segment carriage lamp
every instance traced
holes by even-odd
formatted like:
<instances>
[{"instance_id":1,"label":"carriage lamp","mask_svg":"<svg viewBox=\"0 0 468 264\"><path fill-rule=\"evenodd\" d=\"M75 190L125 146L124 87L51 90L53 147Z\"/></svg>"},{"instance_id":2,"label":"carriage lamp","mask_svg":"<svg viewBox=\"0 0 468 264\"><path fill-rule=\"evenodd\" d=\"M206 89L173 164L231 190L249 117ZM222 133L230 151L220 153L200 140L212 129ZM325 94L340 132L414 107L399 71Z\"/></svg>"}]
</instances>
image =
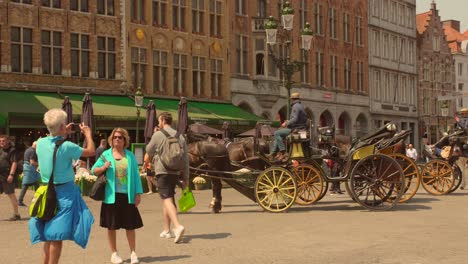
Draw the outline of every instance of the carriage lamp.
<instances>
[{"instance_id":1,"label":"carriage lamp","mask_svg":"<svg viewBox=\"0 0 468 264\"><path fill-rule=\"evenodd\" d=\"M311 47L311 43L313 38L313 32L310 28L310 25L307 21L305 25L305 26L302 32L301 31L302 45L302 49L306 50L304 51L309 51Z\"/></svg>"},{"instance_id":2,"label":"carriage lamp","mask_svg":"<svg viewBox=\"0 0 468 264\"><path fill-rule=\"evenodd\" d=\"M275 19L274 19L271 15L266 23L265 22L266 40L267 44L271 45L275 45L276 43L278 27L278 25Z\"/></svg>"},{"instance_id":3,"label":"carriage lamp","mask_svg":"<svg viewBox=\"0 0 468 264\"><path fill-rule=\"evenodd\" d=\"M284 29L289 31L292 30L293 26L294 12L293 8L290 6L290 2L288 1L287 0L284 4L284 6L281 13L282 15L281 17L282 25Z\"/></svg>"},{"instance_id":4,"label":"carriage lamp","mask_svg":"<svg viewBox=\"0 0 468 264\"><path fill-rule=\"evenodd\" d=\"M136 132L136 143L139 143L139 126L140 112L140 108L143 107L143 103L144 97L140 87L138 87L135 93L134 97L135 105L137 109L137 113Z\"/></svg>"}]
</instances>

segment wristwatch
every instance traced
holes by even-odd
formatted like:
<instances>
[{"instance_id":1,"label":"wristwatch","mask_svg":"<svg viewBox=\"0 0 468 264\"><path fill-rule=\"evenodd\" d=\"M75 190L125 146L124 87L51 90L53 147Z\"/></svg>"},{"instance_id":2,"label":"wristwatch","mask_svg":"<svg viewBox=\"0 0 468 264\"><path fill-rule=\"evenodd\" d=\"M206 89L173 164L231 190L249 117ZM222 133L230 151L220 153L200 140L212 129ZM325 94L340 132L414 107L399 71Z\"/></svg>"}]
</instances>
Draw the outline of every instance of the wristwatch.
<instances>
[{"instance_id":1,"label":"wristwatch","mask_svg":"<svg viewBox=\"0 0 468 264\"><path fill-rule=\"evenodd\" d=\"M10 173L9 176L14 176L14 174Z\"/></svg>"}]
</instances>

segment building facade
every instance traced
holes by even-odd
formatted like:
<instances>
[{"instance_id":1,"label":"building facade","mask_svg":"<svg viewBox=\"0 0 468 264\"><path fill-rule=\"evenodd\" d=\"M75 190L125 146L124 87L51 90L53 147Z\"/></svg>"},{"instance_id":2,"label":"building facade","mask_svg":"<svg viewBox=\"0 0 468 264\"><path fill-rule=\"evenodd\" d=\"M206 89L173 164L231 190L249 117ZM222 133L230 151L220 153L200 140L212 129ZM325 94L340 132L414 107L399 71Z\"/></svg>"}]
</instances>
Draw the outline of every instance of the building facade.
<instances>
[{"instance_id":1,"label":"building facade","mask_svg":"<svg viewBox=\"0 0 468 264\"><path fill-rule=\"evenodd\" d=\"M323 0L311 1L291 1L294 9L294 26L292 32L291 59L305 62L301 71L294 75L292 92L300 92L302 102L315 126L335 125L338 133L351 137L363 135L369 131L368 63L367 18L367 1L329 1ZM230 69L231 73L230 84L233 104L241 106L264 118L274 120L284 120L286 116L287 92L283 85L284 77L275 65L265 38L264 24L270 15L279 19L285 1L277 0L236 0L230 2L230 17L232 17L232 33L230 37ZM314 34L311 50L307 53L300 49L300 32L308 21ZM276 56L284 58L286 53L284 46L278 43L271 49Z\"/></svg>"},{"instance_id":2,"label":"building facade","mask_svg":"<svg viewBox=\"0 0 468 264\"><path fill-rule=\"evenodd\" d=\"M443 22L443 26L447 41L452 53L454 61L455 71L455 91L457 91L453 94L454 106L453 104L454 110L458 111L462 109L468 107L468 30L461 34L460 27L460 22L455 20L448 20Z\"/></svg>"},{"instance_id":3,"label":"building facade","mask_svg":"<svg viewBox=\"0 0 468 264\"><path fill-rule=\"evenodd\" d=\"M389 122L393 122L401 129L414 131L408 140L417 147L419 143L417 101L417 72L416 45L415 0L369 0L369 79L370 109L373 128L377 128Z\"/></svg>"},{"instance_id":4,"label":"building facade","mask_svg":"<svg viewBox=\"0 0 468 264\"><path fill-rule=\"evenodd\" d=\"M444 33L443 25L434 2L432 1L430 11L417 15L417 38L419 79L418 88L418 101L420 120L420 132L425 134L429 143L435 143L449 127L448 127L453 121L453 100L445 100L444 96L451 95L454 90L454 61Z\"/></svg>"}]
</instances>

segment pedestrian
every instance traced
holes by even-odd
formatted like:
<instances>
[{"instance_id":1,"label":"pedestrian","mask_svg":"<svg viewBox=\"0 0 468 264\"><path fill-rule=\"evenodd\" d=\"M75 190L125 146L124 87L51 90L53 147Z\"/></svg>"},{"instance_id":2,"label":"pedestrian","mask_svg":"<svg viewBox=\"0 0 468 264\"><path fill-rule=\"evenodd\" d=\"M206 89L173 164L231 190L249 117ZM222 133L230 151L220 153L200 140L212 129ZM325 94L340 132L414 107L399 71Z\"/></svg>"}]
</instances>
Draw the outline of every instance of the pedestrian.
<instances>
[{"instance_id":1,"label":"pedestrian","mask_svg":"<svg viewBox=\"0 0 468 264\"><path fill-rule=\"evenodd\" d=\"M178 140L183 150L183 159L184 167L177 171L171 171L166 169L159 158L162 153L167 150L162 149L167 138L166 133L172 137L176 136L177 131L172 128L172 115L167 112L162 112L158 118L158 122L159 131L156 129L149 143L146 147L146 151L151 159L153 156L155 174L157 178L157 182L159 194L162 201L163 209L164 228L160 235L161 238L170 238L174 237L174 242L178 243L181 239L184 233L185 229L180 223L178 218L174 200L175 188L178 183L180 178L182 178L182 187L187 186L189 174L189 162L186 141L182 135L178 135ZM171 225L174 227L171 233Z\"/></svg>"},{"instance_id":2,"label":"pedestrian","mask_svg":"<svg viewBox=\"0 0 468 264\"><path fill-rule=\"evenodd\" d=\"M13 211L13 216L8 219L13 221L21 219L18 209L18 202L15 195L15 187L17 167L18 162L17 153L15 149L11 144L8 136L4 135L0 135L0 194L4 192L9 198Z\"/></svg>"},{"instance_id":3,"label":"pedestrian","mask_svg":"<svg viewBox=\"0 0 468 264\"><path fill-rule=\"evenodd\" d=\"M96 150L95 157L95 161L99 160L98 159L101 155L107 148L107 143L106 139L102 139L101 138L100 143L99 147Z\"/></svg>"},{"instance_id":4,"label":"pedestrian","mask_svg":"<svg viewBox=\"0 0 468 264\"><path fill-rule=\"evenodd\" d=\"M414 160L415 162L418 158L418 154L417 151L413 146L411 143L409 145L408 143L408 148L406 150L406 156Z\"/></svg>"},{"instance_id":5,"label":"pedestrian","mask_svg":"<svg viewBox=\"0 0 468 264\"><path fill-rule=\"evenodd\" d=\"M154 177L155 175L152 162L148 154L149 153L145 153L142 168L142 172L145 172L146 174L147 183L148 187L148 192L145 194L151 194L153 193L153 189Z\"/></svg>"},{"instance_id":6,"label":"pedestrian","mask_svg":"<svg viewBox=\"0 0 468 264\"><path fill-rule=\"evenodd\" d=\"M128 132L122 128L115 128L109 137L108 142L111 148L103 152L92 168L93 175L99 175L105 174L107 181L105 191L105 196L101 205L100 218L100 226L106 228L111 251L111 263L122 263L123 261L117 252L116 239L116 230L123 228L126 230L126 235L130 250L130 260L132 264L139 263L137 255L135 251L136 247L136 234L135 229L141 228L143 224L138 208L141 201L142 187L137 160L133 153L127 149L130 143Z\"/></svg>"},{"instance_id":7,"label":"pedestrian","mask_svg":"<svg viewBox=\"0 0 468 264\"><path fill-rule=\"evenodd\" d=\"M38 166L38 161L36 153L36 149L37 141L34 141L30 147L25 150L23 164L23 169L22 188L18 200L18 206L26 206L23 201L25 195L27 191L30 186L34 186L35 191L39 186L40 175L38 171L37 172Z\"/></svg>"},{"instance_id":8,"label":"pedestrian","mask_svg":"<svg viewBox=\"0 0 468 264\"><path fill-rule=\"evenodd\" d=\"M83 123L79 126L81 131L88 143L87 148L82 148L76 144L70 141L64 141L68 135L73 134L73 123L67 124L67 113L61 109L51 109L45 113L43 121L49 131L49 135L38 140L36 151L40 168L40 172L42 183L47 184L53 170L57 202L57 208L55 216L51 220L45 221L33 216L29 221L29 231L32 244L44 242L43 253L43 263L55 264L59 262L63 244L63 240L72 240L84 249L87 244L94 219L90 211L82 198L79 187L74 183L75 177L72 167L72 160L77 160L81 157L93 157L95 153L95 147L92 140L90 128ZM56 154L55 166L53 163L54 158L53 156L55 147L57 142L63 142L59 147Z\"/></svg>"}]
</instances>

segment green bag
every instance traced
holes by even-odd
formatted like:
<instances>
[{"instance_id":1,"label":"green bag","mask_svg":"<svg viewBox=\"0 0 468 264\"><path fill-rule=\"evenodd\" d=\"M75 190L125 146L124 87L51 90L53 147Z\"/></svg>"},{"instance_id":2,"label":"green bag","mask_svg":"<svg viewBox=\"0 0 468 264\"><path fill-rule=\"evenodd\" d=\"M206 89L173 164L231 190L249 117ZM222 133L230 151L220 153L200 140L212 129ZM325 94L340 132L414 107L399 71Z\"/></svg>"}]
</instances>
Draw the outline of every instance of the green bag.
<instances>
[{"instance_id":1,"label":"green bag","mask_svg":"<svg viewBox=\"0 0 468 264\"><path fill-rule=\"evenodd\" d=\"M196 203L193 194L189 188L190 187L187 187L183 189L182 195L178 202L179 208L181 212L186 212L188 211L196 205Z\"/></svg>"},{"instance_id":2,"label":"green bag","mask_svg":"<svg viewBox=\"0 0 468 264\"><path fill-rule=\"evenodd\" d=\"M36 217L40 219L42 219L43 218L46 207L48 185L43 185L38 188L35 193L30 206L29 209L29 215L32 217Z\"/></svg>"}]
</instances>

